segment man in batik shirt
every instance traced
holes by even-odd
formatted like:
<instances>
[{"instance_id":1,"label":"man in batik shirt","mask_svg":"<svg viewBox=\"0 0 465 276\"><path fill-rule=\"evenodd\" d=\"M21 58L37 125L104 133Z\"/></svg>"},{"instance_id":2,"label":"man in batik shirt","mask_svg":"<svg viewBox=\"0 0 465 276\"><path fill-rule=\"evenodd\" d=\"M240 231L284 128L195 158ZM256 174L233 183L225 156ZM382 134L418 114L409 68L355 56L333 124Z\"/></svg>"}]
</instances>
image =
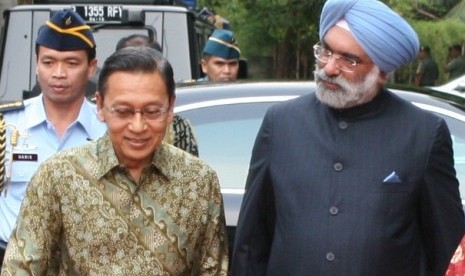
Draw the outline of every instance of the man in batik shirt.
<instances>
[{"instance_id":1,"label":"man in batik shirt","mask_svg":"<svg viewBox=\"0 0 465 276\"><path fill-rule=\"evenodd\" d=\"M188 120L176 114L174 114L172 122L167 129L164 141L175 146L184 150L196 156L199 156L198 144L195 136L193 128ZM130 47L141 46L150 47L161 52L162 52L162 48L160 44L156 41L143 34L134 34L129 36L121 38L118 42L116 47L116 51L126 47Z\"/></svg>"},{"instance_id":2,"label":"man in batik shirt","mask_svg":"<svg viewBox=\"0 0 465 276\"><path fill-rule=\"evenodd\" d=\"M18 274L51 275L227 275L228 261L227 238L222 198L216 173L201 160L182 150L163 142L164 135L173 117L174 93L175 87L172 68L160 52L147 47L120 49L107 59L100 73L98 91L96 97L99 119L107 124L108 133L98 140L81 147L62 152L43 163L31 181L16 225L7 248L2 275Z\"/></svg>"}]
</instances>

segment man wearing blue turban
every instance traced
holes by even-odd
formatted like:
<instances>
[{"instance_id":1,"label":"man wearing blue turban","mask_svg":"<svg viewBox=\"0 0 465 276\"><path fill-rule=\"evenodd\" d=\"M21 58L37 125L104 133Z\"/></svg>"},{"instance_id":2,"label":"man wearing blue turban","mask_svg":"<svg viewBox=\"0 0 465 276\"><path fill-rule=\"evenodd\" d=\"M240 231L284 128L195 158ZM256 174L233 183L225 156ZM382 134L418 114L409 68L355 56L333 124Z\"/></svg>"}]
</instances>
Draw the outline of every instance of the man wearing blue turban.
<instances>
[{"instance_id":1,"label":"man wearing blue turban","mask_svg":"<svg viewBox=\"0 0 465 276\"><path fill-rule=\"evenodd\" d=\"M314 45L316 92L299 98L274 105L267 111L254 146L235 239L232 264L232 275L374 275L378 276L407 275L444 275L448 264L465 230L465 221L455 173L450 133L444 120L401 99L383 87L388 73L416 58L419 47L418 37L410 25L382 2L374 0L329 0L324 4L320 24L320 42Z\"/></svg>"},{"instance_id":2,"label":"man wearing blue turban","mask_svg":"<svg viewBox=\"0 0 465 276\"><path fill-rule=\"evenodd\" d=\"M379 67L382 72L388 73L402 65L410 62L417 56L419 49L419 41L416 33L406 21L380 1L374 0L353 1L341 0L333 0L326 3L321 14L319 38L322 42L324 37L332 27L342 20L346 22L346 26L349 30L355 40L374 63Z\"/></svg>"}]
</instances>

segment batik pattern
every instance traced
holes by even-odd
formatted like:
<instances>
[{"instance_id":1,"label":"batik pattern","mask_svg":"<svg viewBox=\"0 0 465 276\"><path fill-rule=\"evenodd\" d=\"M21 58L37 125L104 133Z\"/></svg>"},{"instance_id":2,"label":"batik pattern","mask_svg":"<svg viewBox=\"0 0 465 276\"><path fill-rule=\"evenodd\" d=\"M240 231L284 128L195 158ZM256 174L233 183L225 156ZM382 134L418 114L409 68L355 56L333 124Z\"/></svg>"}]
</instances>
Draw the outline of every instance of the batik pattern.
<instances>
[{"instance_id":1,"label":"batik pattern","mask_svg":"<svg viewBox=\"0 0 465 276\"><path fill-rule=\"evenodd\" d=\"M32 274L43 275L226 275L228 263L227 239L222 198L216 173L199 159L165 143L159 146L150 165L145 168L138 184L131 178L127 169L119 165L107 135L96 142L58 154L44 163L33 178L28 189L16 227L8 245L2 275Z\"/></svg>"}]
</instances>

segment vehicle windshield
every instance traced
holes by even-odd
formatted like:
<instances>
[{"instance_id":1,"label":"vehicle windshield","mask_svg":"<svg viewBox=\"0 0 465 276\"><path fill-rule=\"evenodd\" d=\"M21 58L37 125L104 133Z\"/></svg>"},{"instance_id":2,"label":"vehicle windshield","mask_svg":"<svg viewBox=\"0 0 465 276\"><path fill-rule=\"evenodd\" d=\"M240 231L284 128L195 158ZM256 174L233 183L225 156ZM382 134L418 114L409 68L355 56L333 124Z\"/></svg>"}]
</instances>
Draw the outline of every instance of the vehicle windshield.
<instances>
[{"instance_id":1,"label":"vehicle windshield","mask_svg":"<svg viewBox=\"0 0 465 276\"><path fill-rule=\"evenodd\" d=\"M94 38L96 42L97 48L97 53L98 67L101 68L103 64L107 57L111 55L115 50L117 44L120 39L127 37L134 34L138 34L153 38L157 41L156 30L143 27L136 28L134 27L129 28L125 27L120 27L118 28L106 25L105 27L101 28L94 28L93 33Z\"/></svg>"}]
</instances>

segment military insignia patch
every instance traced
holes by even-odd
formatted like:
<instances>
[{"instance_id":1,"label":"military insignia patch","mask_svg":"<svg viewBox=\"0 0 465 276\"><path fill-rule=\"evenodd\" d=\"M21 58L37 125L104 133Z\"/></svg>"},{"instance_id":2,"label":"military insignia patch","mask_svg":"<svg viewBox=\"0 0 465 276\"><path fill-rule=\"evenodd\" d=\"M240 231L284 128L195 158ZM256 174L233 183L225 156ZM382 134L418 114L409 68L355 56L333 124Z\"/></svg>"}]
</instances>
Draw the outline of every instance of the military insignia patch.
<instances>
[{"instance_id":1,"label":"military insignia patch","mask_svg":"<svg viewBox=\"0 0 465 276\"><path fill-rule=\"evenodd\" d=\"M67 19L65 21L65 25L68 26L72 24L72 20L71 17L67 17Z\"/></svg>"}]
</instances>

